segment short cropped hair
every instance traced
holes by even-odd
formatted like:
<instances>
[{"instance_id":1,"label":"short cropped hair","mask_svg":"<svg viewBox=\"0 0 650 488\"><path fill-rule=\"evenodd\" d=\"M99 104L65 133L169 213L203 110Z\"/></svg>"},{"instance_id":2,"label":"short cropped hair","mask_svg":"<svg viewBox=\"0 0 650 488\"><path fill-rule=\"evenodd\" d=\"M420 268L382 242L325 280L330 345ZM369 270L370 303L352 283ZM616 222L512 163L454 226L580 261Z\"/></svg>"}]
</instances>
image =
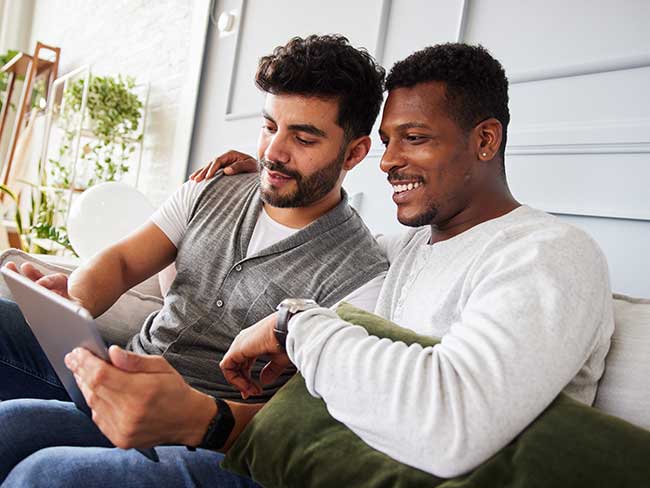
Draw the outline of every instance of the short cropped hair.
<instances>
[{"instance_id":1,"label":"short cropped hair","mask_svg":"<svg viewBox=\"0 0 650 488\"><path fill-rule=\"evenodd\" d=\"M463 130L468 132L483 120L493 117L500 121L503 128L503 136L499 152L504 157L507 135L507 129L510 119L508 104L508 81L503 67L483 46L458 43L447 43L428 47L416 52L394 65L386 79L386 87L388 91L402 87L411 87L419 83L433 81L444 82L446 89L446 109L448 114Z\"/></svg>"},{"instance_id":2,"label":"short cropped hair","mask_svg":"<svg viewBox=\"0 0 650 488\"><path fill-rule=\"evenodd\" d=\"M273 94L294 94L326 98L337 98L339 106L337 124L343 128L348 139L370 134L383 100L383 84L385 71L366 50L354 48L343 35L311 35L305 38L293 37L287 44L275 48L271 54L261 58L256 72L255 83L262 91Z\"/></svg>"}]
</instances>

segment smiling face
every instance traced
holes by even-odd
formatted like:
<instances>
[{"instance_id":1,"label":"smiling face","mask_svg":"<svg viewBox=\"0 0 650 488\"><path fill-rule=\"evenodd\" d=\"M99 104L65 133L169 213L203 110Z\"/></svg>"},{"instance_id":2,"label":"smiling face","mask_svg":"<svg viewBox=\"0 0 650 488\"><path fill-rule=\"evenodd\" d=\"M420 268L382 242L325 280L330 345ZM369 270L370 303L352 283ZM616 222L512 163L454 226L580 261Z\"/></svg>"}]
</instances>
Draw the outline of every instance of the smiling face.
<instances>
[{"instance_id":1,"label":"smiling face","mask_svg":"<svg viewBox=\"0 0 650 488\"><path fill-rule=\"evenodd\" d=\"M337 124L338 108L338 101L334 99L325 99L289 94L267 94L263 115L263 122L258 141L258 158L260 169L260 191L264 202L275 207L307 207L328 198L340 198L340 185L343 179L346 144L344 130Z\"/></svg>"},{"instance_id":2,"label":"smiling face","mask_svg":"<svg viewBox=\"0 0 650 488\"><path fill-rule=\"evenodd\" d=\"M397 214L399 222L408 226L434 225L443 227L467 208L477 188L477 161L471 133L467 134L450 118L445 109L445 88L442 82L424 82L411 87L391 89L385 105L379 134L386 149L381 161L381 170L387 173L389 182L393 188L393 199L397 206Z\"/></svg>"}]
</instances>

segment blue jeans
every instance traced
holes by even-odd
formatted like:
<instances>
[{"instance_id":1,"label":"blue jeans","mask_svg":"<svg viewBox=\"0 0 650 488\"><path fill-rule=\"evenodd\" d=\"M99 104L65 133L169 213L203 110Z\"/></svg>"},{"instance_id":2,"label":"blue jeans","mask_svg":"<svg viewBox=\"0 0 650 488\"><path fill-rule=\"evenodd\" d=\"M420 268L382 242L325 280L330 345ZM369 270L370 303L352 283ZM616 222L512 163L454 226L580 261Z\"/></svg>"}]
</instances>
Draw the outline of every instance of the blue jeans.
<instances>
[{"instance_id":1,"label":"blue jeans","mask_svg":"<svg viewBox=\"0 0 650 488\"><path fill-rule=\"evenodd\" d=\"M165 446L155 448L161 460L157 463L151 461L135 450L124 450L115 448L90 419L69 402L24 399L0 402L0 482L3 487L36 487L73 486L135 488L157 487L209 487L242 488L259 487L253 481L220 469L219 464L224 455L215 452L199 449L193 453L180 446Z\"/></svg>"},{"instance_id":2,"label":"blue jeans","mask_svg":"<svg viewBox=\"0 0 650 488\"><path fill-rule=\"evenodd\" d=\"M23 398L36 398L69 401L69 396L63 387L50 363L25 320L18 306L14 302L0 297L0 400Z\"/></svg>"}]
</instances>

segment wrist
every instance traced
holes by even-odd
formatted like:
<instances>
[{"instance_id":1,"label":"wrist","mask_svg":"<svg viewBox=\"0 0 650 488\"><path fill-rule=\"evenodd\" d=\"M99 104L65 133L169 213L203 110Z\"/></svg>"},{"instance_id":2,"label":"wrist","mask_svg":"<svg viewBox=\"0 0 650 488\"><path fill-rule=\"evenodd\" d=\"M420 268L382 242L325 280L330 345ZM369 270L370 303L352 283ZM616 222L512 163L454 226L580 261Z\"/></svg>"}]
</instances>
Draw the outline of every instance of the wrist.
<instances>
[{"instance_id":1,"label":"wrist","mask_svg":"<svg viewBox=\"0 0 650 488\"><path fill-rule=\"evenodd\" d=\"M199 446L203 440L211 421L217 415L217 406L213 398L196 390L192 389L192 399L189 403L190 407L188 410L191 414L188 418L188 423L183 433L182 438L178 443L189 446Z\"/></svg>"},{"instance_id":2,"label":"wrist","mask_svg":"<svg viewBox=\"0 0 650 488\"><path fill-rule=\"evenodd\" d=\"M277 307L278 312L276 322L274 329L274 334L278 344L282 350L286 350L286 341L289 331L289 322L294 315L319 306L313 299L289 298L282 301Z\"/></svg>"}]
</instances>

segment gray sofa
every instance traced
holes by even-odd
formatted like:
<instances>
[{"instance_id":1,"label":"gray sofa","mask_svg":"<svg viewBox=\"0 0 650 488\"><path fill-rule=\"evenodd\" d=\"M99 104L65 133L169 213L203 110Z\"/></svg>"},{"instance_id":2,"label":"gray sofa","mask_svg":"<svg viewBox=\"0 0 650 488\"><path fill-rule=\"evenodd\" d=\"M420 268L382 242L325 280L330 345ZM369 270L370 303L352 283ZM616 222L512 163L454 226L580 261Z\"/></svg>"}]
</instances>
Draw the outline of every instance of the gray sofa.
<instances>
[{"instance_id":1,"label":"gray sofa","mask_svg":"<svg viewBox=\"0 0 650 488\"><path fill-rule=\"evenodd\" d=\"M606 370L599 383L597 395L594 406L606 412L619 417L644 428L650 430L650 299L640 299L614 294L615 326L611 347L606 360ZM122 345L139 330L146 316L162 307L162 300L158 279L154 276L123 295L114 306L97 319L101 334L107 342ZM19 264L27 260L33 263L44 273L60 272L69 273L72 267L37 258L14 249L10 249L0 254L0 267L10 260ZM0 280L0 296L11 296L3 280Z\"/></svg>"}]
</instances>

